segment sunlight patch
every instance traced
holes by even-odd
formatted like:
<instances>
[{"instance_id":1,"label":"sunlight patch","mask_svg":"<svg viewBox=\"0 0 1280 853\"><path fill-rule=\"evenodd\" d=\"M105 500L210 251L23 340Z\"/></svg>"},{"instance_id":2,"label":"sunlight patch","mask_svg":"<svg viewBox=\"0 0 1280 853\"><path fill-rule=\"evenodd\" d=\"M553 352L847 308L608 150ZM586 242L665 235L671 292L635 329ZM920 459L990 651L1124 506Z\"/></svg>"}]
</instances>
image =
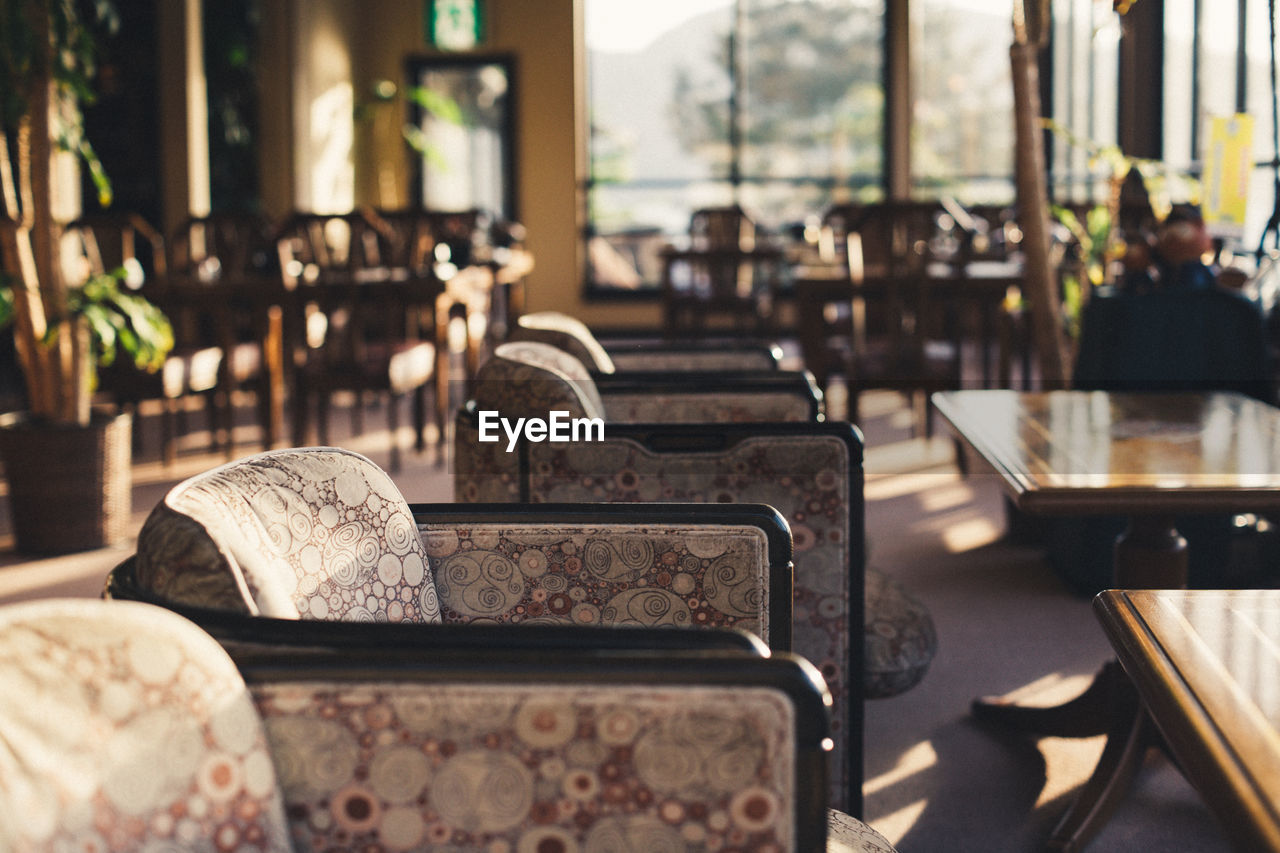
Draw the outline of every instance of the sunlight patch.
<instances>
[{"instance_id":1,"label":"sunlight patch","mask_svg":"<svg viewBox=\"0 0 1280 853\"><path fill-rule=\"evenodd\" d=\"M952 524L942 531L942 540L949 553L960 553L988 545L997 541L1001 535L1001 527L984 516Z\"/></svg>"},{"instance_id":2,"label":"sunlight patch","mask_svg":"<svg viewBox=\"0 0 1280 853\"><path fill-rule=\"evenodd\" d=\"M896 765L888 771L864 782L863 788L864 796L871 796L894 785L915 774L931 768L937 764L938 757L930 742L926 741L913 746L902 755Z\"/></svg>"}]
</instances>

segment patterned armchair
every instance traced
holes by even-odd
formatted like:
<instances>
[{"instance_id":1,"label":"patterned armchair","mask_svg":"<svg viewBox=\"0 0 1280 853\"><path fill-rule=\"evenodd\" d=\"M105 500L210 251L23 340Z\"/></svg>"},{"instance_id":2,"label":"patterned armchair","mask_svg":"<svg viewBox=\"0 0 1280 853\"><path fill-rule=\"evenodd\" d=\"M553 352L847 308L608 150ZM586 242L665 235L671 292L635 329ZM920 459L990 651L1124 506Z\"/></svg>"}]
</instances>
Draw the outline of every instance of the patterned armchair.
<instances>
[{"instance_id":1,"label":"patterned armchair","mask_svg":"<svg viewBox=\"0 0 1280 853\"><path fill-rule=\"evenodd\" d=\"M216 642L176 614L140 603L81 600L46 600L0 608L0 779L0 849L13 851L90 850L134 851L250 848L276 853L291 851L283 801L264 729L238 670Z\"/></svg>"},{"instance_id":2,"label":"patterned armchair","mask_svg":"<svg viewBox=\"0 0 1280 853\"><path fill-rule=\"evenodd\" d=\"M771 508L662 505L636 510L613 506L553 505L530 508L419 504L410 508L388 476L365 457L331 447L266 452L207 472L176 486L154 510L139 535L137 557L114 570L107 591L113 596L280 619L360 622L719 627L751 631L781 651L790 646L790 536L785 523Z\"/></svg>"},{"instance_id":3,"label":"patterned armchair","mask_svg":"<svg viewBox=\"0 0 1280 853\"><path fill-rule=\"evenodd\" d=\"M741 339L694 339L678 341L638 338L601 342L581 320L556 311L542 311L522 315L507 337L512 341L534 341L548 344L571 354L598 375L634 372L678 372L773 371L779 368L781 352L775 344Z\"/></svg>"},{"instance_id":4,"label":"patterned armchair","mask_svg":"<svg viewBox=\"0 0 1280 853\"><path fill-rule=\"evenodd\" d=\"M717 504L747 502L774 506L791 525L795 551L793 648L819 666L834 695L834 801L855 814L860 811L862 698L892 695L916 683L925 673L937 643L929 613L889 577L875 573L864 579L861 438L850 424L796 422L621 424L610 420L594 383L579 363L543 345L527 343L499 347L477 384L476 399L459 414L456 431L457 493L460 500L537 502L592 501L632 503L675 500ZM603 440L587 442L518 442L509 451L505 442L479 442L479 412L493 409L506 417L545 417L553 409L567 412L569 418L604 418ZM864 593L870 591L877 608L864 617Z\"/></svg>"},{"instance_id":5,"label":"patterned armchair","mask_svg":"<svg viewBox=\"0 0 1280 853\"><path fill-rule=\"evenodd\" d=\"M0 845L7 849L258 849L270 851L379 850L669 849L687 846L866 853L892 853L892 846L867 825L824 809L825 690L811 666L785 654L766 659L732 652L608 654L585 647L598 632L580 630L584 647L553 656L526 650L385 648L323 653L280 647L235 664L206 634L175 614L140 603L62 600L10 606L0 613L0 739L12 748L0 756Z\"/></svg>"}]
</instances>

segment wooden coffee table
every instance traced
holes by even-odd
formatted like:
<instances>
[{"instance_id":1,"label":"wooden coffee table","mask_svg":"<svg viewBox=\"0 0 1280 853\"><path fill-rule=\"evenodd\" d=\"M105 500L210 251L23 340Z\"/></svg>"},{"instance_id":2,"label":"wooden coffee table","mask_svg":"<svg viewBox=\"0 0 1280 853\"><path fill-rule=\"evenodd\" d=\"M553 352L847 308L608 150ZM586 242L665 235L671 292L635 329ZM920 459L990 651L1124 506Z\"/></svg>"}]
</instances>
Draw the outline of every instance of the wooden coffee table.
<instances>
[{"instance_id":1,"label":"wooden coffee table","mask_svg":"<svg viewBox=\"0 0 1280 853\"><path fill-rule=\"evenodd\" d=\"M1280 851L1280 620L1280 590L1243 590L1237 591L1109 590L1095 598L1094 608L1123 666L1138 690L1144 707L1189 780L1195 785L1238 850Z\"/></svg>"},{"instance_id":2,"label":"wooden coffee table","mask_svg":"<svg viewBox=\"0 0 1280 853\"><path fill-rule=\"evenodd\" d=\"M935 394L932 402L955 430L999 476L1015 506L1028 513L1049 515L1118 514L1128 516L1128 527L1116 543L1112 586L1125 589L1177 589L1187 585L1187 547L1174 522L1179 514L1280 511L1280 410L1235 393L1120 393L1075 391L1029 392L970 390ZM1107 745L1096 769L1052 835L1052 848L1078 850L1099 828L1119 800L1154 735L1127 678L1114 661L1106 665L1084 695L1054 708L1027 708L996 699L979 699L971 708L976 719L1011 730L1068 737L1108 734Z\"/></svg>"}]
</instances>

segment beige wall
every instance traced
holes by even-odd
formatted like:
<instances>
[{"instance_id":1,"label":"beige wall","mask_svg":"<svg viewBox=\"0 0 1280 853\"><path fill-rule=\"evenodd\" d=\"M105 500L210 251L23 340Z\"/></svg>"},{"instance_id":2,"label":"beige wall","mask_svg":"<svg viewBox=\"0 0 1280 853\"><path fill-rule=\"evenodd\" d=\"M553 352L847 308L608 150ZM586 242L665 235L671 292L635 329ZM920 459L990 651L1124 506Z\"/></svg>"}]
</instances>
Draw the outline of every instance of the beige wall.
<instances>
[{"instance_id":1,"label":"beige wall","mask_svg":"<svg viewBox=\"0 0 1280 853\"><path fill-rule=\"evenodd\" d=\"M510 54L514 59L516 89L518 204L537 265L528 282L528 310L556 309L569 312L596 326L657 325L658 306L588 305L582 301L583 251L580 238L585 164L585 99L580 0L487 0L487 39L477 52ZM293 89L295 126L305 126L306 100L324 91L343 65L319 61L315 50L328 45L330 21L347 22L346 40L350 79L356 99L366 98L374 81L383 78L403 83L405 58L431 53L423 41L422 0L291 0L292 44L306 59L291 63L296 72ZM402 105L373 109L354 126L354 189L356 202L396 208L407 203L409 152L398 132L405 116ZM304 170L295 174L292 198L305 198ZM306 141L296 137L293 156L300 166L306 161ZM280 58L267 57L279 67Z\"/></svg>"}]
</instances>

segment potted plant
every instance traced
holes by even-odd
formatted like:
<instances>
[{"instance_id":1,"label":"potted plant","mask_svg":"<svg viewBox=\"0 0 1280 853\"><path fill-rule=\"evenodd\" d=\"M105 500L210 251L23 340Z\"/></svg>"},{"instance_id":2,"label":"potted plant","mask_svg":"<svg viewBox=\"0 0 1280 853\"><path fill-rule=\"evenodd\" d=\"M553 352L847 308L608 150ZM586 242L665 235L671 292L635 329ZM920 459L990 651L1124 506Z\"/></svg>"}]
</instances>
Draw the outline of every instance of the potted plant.
<instances>
[{"instance_id":1,"label":"potted plant","mask_svg":"<svg viewBox=\"0 0 1280 853\"><path fill-rule=\"evenodd\" d=\"M91 25L110 23L115 12L107 0L16 0L0 5L0 142L0 253L3 257L4 297L0 302L0 320L10 320L27 394L28 410L0 418L0 457L4 464L18 549L27 552L72 551L118 543L128 535L130 519L130 422L127 415L112 415L90 408L97 367L124 351L142 368L157 368L172 345L172 332L162 313L143 299L120 288L121 272L95 276L83 284L64 280L58 257L59 226L54 217L53 157L78 156L91 171L103 205L110 203L110 187L84 134L79 104L92 98L95 41Z\"/></svg>"}]
</instances>

